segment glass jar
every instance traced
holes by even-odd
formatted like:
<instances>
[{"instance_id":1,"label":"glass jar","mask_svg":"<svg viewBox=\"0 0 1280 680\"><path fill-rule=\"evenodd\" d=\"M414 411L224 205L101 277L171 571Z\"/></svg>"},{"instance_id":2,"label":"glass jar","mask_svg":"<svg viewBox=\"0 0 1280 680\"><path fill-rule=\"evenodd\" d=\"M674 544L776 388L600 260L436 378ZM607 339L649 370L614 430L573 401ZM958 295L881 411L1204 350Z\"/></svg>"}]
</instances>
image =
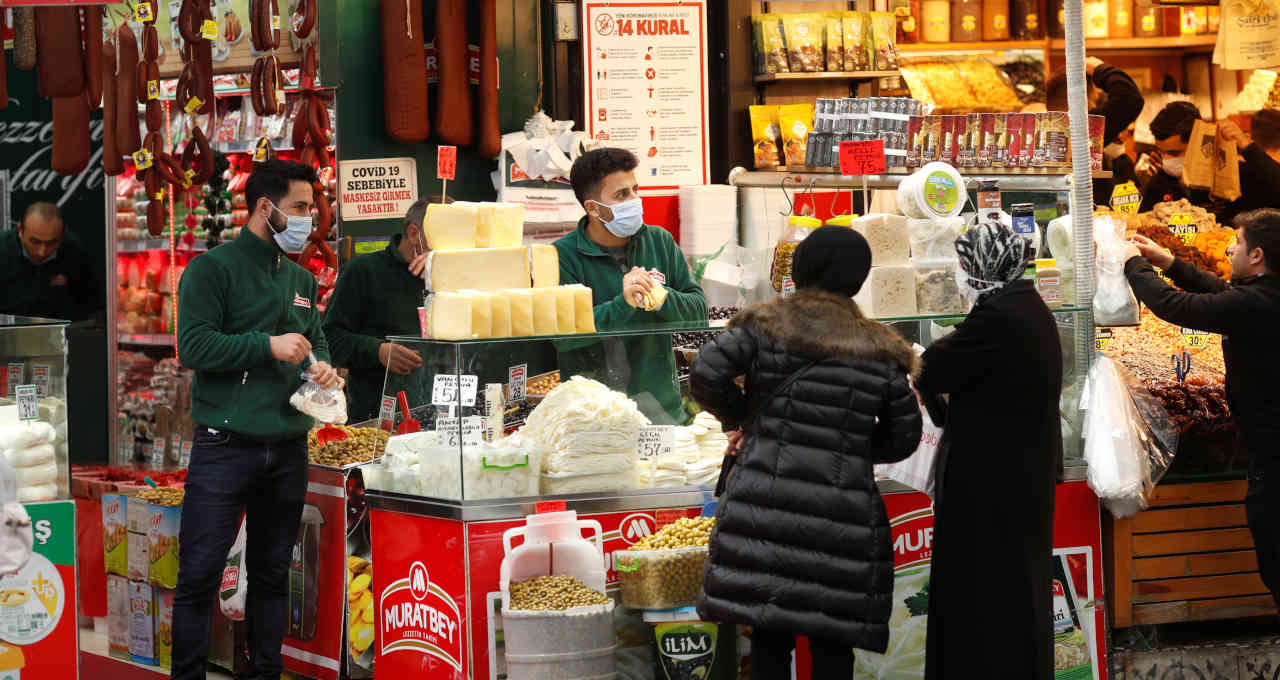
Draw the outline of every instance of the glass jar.
<instances>
[{"instance_id":1,"label":"glass jar","mask_svg":"<svg viewBox=\"0 0 1280 680\"><path fill-rule=\"evenodd\" d=\"M923 28L923 42L938 43L943 43L951 41L951 0L923 0L922 4Z\"/></svg>"},{"instance_id":2,"label":"glass jar","mask_svg":"<svg viewBox=\"0 0 1280 680\"><path fill-rule=\"evenodd\" d=\"M997 41L1008 40L1010 36L1010 0L983 0L982 6L983 14L983 24L982 39L986 41Z\"/></svg>"},{"instance_id":3,"label":"glass jar","mask_svg":"<svg viewBox=\"0 0 1280 680\"><path fill-rule=\"evenodd\" d=\"M920 42L921 0L893 0L891 7L892 12L895 16L897 31L897 42L902 45Z\"/></svg>"},{"instance_id":4,"label":"glass jar","mask_svg":"<svg viewBox=\"0 0 1280 680\"><path fill-rule=\"evenodd\" d=\"M1011 37L1016 40L1037 40L1044 38L1044 22L1040 12L1038 0L1011 0Z\"/></svg>"},{"instance_id":5,"label":"glass jar","mask_svg":"<svg viewBox=\"0 0 1280 680\"><path fill-rule=\"evenodd\" d=\"M1086 0L1083 5L1084 15L1084 30L1086 39L1104 39L1108 37L1109 31L1109 5L1108 0Z\"/></svg>"},{"instance_id":6,"label":"glass jar","mask_svg":"<svg viewBox=\"0 0 1280 680\"><path fill-rule=\"evenodd\" d=\"M951 13L951 40L955 42L976 42L982 39L981 19L982 15L982 0L952 0Z\"/></svg>"},{"instance_id":7,"label":"glass jar","mask_svg":"<svg viewBox=\"0 0 1280 680\"><path fill-rule=\"evenodd\" d=\"M1110 0L1109 7L1109 38L1128 38L1134 36L1134 0Z\"/></svg>"},{"instance_id":8,"label":"glass jar","mask_svg":"<svg viewBox=\"0 0 1280 680\"><path fill-rule=\"evenodd\" d=\"M1162 18L1159 7L1154 6L1152 0L1135 0L1133 26L1135 36L1142 37L1158 37L1162 35Z\"/></svg>"}]
</instances>

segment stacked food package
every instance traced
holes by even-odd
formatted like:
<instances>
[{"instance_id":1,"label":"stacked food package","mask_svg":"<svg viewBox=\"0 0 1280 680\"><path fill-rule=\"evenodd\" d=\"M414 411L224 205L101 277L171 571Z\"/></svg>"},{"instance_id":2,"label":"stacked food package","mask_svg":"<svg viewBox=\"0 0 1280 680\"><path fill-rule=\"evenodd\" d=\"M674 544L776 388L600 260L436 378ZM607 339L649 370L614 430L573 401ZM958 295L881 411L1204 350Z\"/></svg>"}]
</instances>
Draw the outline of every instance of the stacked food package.
<instances>
[{"instance_id":1,"label":"stacked food package","mask_svg":"<svg viewBox=\"0 0 1280 680\"><path fill-rule=\"evenodd\" d=\"M897 69L896 22L892 14L885 12L845 12L778 14L760 14L752 17L755 73L759 74L856 71L884 71Z\"/></svg>"},{"instance_id":2,"label":"stacked food package","mask_svg":"<svg viewBox=\"0 0 1280 680\"><path fill-rule=\"evenodd\" d=\"M670 452L636 462L636 480L638 488L671 488L693 486L712 486L718 480L728 441L719 421L708 412L699 412L689 426L673 426L673 445Z\"/></svg>"},{"instance_id":3,"label":"stacked food package","mask_svg":"<svg viewBox=\"0 0 1280 680\"><path fill-rule=\"evenodd\" d=\"M909 98L889 97L864 98L819 98L812 104L752 105L749 109L753 139L755 168L787 166L833 167L838 165L839 142L884 139L887 167L904 167L907 151L909 117L924 113L921 102Z\"/></svg>"},{"instance_id":4,"label":"stacked food package","mask_svg":"<svg viewBox=\"0 0 1280 680\"><path fill-rule=\"evenodd\" d=\"M1003 168L1007 169L1050 168L1066 169L1070 166L1070 137L1067 112L1052 111L1037 113L1001 113L975 112L964 114L911 116L908 123L906 155L906 168L914 168L938 161L960 168ZM1101 171L1104 126L1104 117L1091 115L1088 122L1091 163L1095 171ZM969 110L982 109L974 106L946 107L939 104L938 109ZM977 98L968 97L962 101L975 102Z\"/></svg>"},{"instance_id":5,"label":"stacked food package","mask_svg":"<svg viewBox=\"0 0 1280 680\"><path fill-rule=\"evenodd\" d=\"M634 401L596 381L576 376L551 391L529 416L521 433L536 446L547 452L542 462L540 490L544 494L557 494L630 489L635 487L634 479L637 437L640 428L650 423L640 411Z\"/></svg>"},{"instance_id":6,"label":"stacked food package","mask_svg":"<svg viewBox=\"0 0 1280 680\"><path fill-rule=\"evenodd\" d=\"M41 404L41 420L19 422L15 406L0 407L0 447L13 471L17 485L17 501L32 502L52 500L58 497L60 479L66 479L66 469L59 470L59 459L65 461L66 433L66 409L60 400L48 399ZM63 453L59 458L59 447Z\"/></svg>"},{"instance_id":7,"label":"stacked food package","mask_svg":"<svg viewBox=\"0 0 1280 680\"><path fill-rule=\"evenodd\" d=\"M990 62L981 59L943 60L930 58L904 62L900 67L903 78L913 96L940 113L977 112L989 111L1000 112L1018 111L1023 105L1007 75Z\"/></svg>"}]
</instances>

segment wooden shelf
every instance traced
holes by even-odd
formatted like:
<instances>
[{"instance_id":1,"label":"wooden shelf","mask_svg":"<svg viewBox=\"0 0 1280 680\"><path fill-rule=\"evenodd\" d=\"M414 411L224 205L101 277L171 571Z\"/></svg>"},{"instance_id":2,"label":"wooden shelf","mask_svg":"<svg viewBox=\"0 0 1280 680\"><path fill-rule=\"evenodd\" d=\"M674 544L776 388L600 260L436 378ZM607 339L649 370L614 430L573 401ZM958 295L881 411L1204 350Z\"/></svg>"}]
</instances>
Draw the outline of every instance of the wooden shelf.
<instances>
[{"instance_id":1,"label":"wooden shelf","mask_svg":"<svg viewBox=\"0 0 1280 680\"><path fill-rule=\"evenodd\" d=\"M801 81L852 81L873 80L886 77L895 77L901 75L898 70L886 71L836 72L808 72L764 74L754 76L754 81L759 84L765 84L778 82Z\"/></svg>"},{"instance_id":2,"label":"wooden shelf","mask_svg":"<svg viewBox=\"0 0 1280 680\"><path fill-rule=\"evenodd\" d=\"M1212 49L1216 43L1217 35L1197 35L1195 36L1172 36L1140 38L1091 39L1086 40L1086 49L1090 51L1156 50ZM1058 51L1065 49L1065 40L1059 39L1049 41L1053 50Z\"/></svg>"},{"instance_id":3,"label":"wooden shelf","mask_svg":"<svg viewBox=\"0 0 1280 680\"><path fill-rule=\"evenodd\" d=\"M1042 39L1032 41L1004 41L982 42L958 42L936 43L923 42L897 45L899 53L925 52L949 52L982 51L988 52L1012 50L1044 50L1046 42Z\"/></svg>"}]
</instances>

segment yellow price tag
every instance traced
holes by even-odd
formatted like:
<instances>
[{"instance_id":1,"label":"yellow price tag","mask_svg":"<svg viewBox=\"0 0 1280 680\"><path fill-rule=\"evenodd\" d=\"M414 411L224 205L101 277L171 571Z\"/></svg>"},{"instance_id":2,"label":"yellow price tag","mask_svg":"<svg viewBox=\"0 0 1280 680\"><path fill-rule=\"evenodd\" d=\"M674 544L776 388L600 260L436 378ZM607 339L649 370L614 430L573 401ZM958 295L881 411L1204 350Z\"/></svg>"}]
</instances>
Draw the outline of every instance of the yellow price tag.
<instances>
[{"instance_id":1,"label":"yellow price tag","mask_svg":"<svg viewBox=\"0 0 1280 680\"><path fill-rule=\"evenodd\" d=\"M145 149L140 149L132 154L133 161L137 170L144 170L152 167L153 161L152 153Z\"/></svg>"},{"instance_id":2,"label":"yellow price tag","mask_svg":"<svg viewBox=\"0 0 1280 680\"><path fill-rule=\"evenodd\" d=\"M1208 344L1209 334L1203 331L1182 327L1180 331L1183 346L1189 350L1203 350Z\"/></svg>"},{"instance_id":3,"label":"yellow price tag","mask_svg":"<svg viewBox=\"0 0 1280 680\"><path fill-rule=\"evenodd\" d=\"M1095 330L1095 351L1104 353L1108 350L1114 339L1114 334L1112 330L1107 328L1099 328Z\"/></svg>"},{"instance_id":4,"label":"yellow price tag","mask_svg":"<svg viewBox=\"0 0 1280 680\"><path fill-rule=\"evenodd\" d=\"M135 16L138 22L146 23L154 21L154 17L151 4L150 2L141 2L135 5Z\"/></svg>"},{"instance_id":5,"label":"yellow price tag","mask_svg":"<svg viewBox=\"0 0 1280 680\"><path fill-rule=\"evenodd\" d=\"M1116 212L1124 214L1136 214L1140 208L1142 197L1135 183L1131 181L1119 184L1114 189L1110 201L1110 205Z\"/></svg>"},{"instance_id":6,"label":"yellow price tag","mask_svg":"<svg viewBox=\"0 0 1280 680\"><path fill-rule=\"evenodd\" d=\"M1189 246L1193 244L1197 233L1194 217L1188 213L1176 213L1171 218L1168 224L1169 231L1176 236L1185 245Z\"/></svg>"},{"instance_id":7,"label":"yellow price tag","mask_svg":"<svg viewBox=\"0 0 1280 680\"><path fill-rule=\"evenodd\" d=\"M273 14L271 18L271 24L273 30L280 30L280 16L277 14Z\"/></svg>"},{"instance_id":8,"label":"yellow price tag","mask_svg":"<svg viewBox=\"0 0 1280 680\"><path fill-rule=\"evenodd\" d=\"M189 169L184 172L184 187L189 187L192 185L196 172L193 170Z\"/></svg>"},{"instance_id":9,"label":"yellow price tag","mask_svg":"<svg viewBox=\"0 0 1280 680\"><path fill-rule=\"evenodd\" d=\"M148 80L146 85L147 93L147 98L150 100L155 100L160 98L159 82L156 80Z\"/></svg>"},{"instance_id":10,"label":"yellow price tag","mask_svg":"<svg viewBox=\"0 0 1280 680\"><path fill-rule=\"evenodd\" d=\"M204 102L198 97L194 96L189 99L184 108L187 114L193 114L202 107Z\"/></svg>"},{"instance_id":11,"label":"yellow price tag","mask_svg":"<svg viewBox=\"0 0 1280 680\"><path fill-rule=\"evenodd\" d=\"M255 162L264 162L268 159L270 146L267 137L261 137L256 146L254 157Z\"/></svg>"},{"instance_id":12,"label":"yellow price tag","mask_svg":"<svg viewBox=\"0 0 1280 680\"><path fill-rule=\"evenodd\" d=\"M162 190L155 194L153 198L158 201L163 200L164 196L164 191Z\"/></svg>"},{"instance_id":13,"label":"yellow price tag","mask_svg":"<svg viewBox=\"0 0 1280 680\"><path fill-rule=\"evenodd\" d=\"M218 37L219 30L217 22L213 20L206 20L202 23L201 30L202 37L208 40L216 40Z\"/></svg>"}]
</instances>

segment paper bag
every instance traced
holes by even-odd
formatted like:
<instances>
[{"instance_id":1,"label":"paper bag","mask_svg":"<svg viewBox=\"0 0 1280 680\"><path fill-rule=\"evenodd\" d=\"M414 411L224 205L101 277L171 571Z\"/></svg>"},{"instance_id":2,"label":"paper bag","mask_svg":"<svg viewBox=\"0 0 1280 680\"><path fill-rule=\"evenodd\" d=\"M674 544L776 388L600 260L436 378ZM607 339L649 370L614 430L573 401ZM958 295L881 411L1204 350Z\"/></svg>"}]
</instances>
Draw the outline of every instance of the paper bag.
<instances>
[{"instance_id":1,"label":"paper bag","mask_svg":"<svg viewBox=\"0 0 1280 680\"><path fill-rule=\"evenodd\" d=\"M1215 141L1216 137L1216 124L1196 120L1186 153L1183 170L1183 181L1188 187L1207 189L1212 188L1216 165Z\"/></svg>"},{"instance_id":2,"label":"paper bag","mask_svg":"<svg viewBox=\"0 0 1280 680\"><path fill-rule=\"evenodd\" d=\"M1275 0L1243 0L1223 3L1220 34L1223 68L1230 70L1270 69L1280 64L1280 7Z\"/></svg>"},{"instance_id":3,"label":"paper bag","mask_svg":"<svg viewBox=\"0 0 1280 680\"><path fill-rule=\"evenodd\" d=\"M1228 201L1233 201L1241 196L1239 168L1239 155L1236 142L1220 139L1217 145L1215 170L1213 180L1212 196L1221 198Z\"/></svg>"}]
</instances>

